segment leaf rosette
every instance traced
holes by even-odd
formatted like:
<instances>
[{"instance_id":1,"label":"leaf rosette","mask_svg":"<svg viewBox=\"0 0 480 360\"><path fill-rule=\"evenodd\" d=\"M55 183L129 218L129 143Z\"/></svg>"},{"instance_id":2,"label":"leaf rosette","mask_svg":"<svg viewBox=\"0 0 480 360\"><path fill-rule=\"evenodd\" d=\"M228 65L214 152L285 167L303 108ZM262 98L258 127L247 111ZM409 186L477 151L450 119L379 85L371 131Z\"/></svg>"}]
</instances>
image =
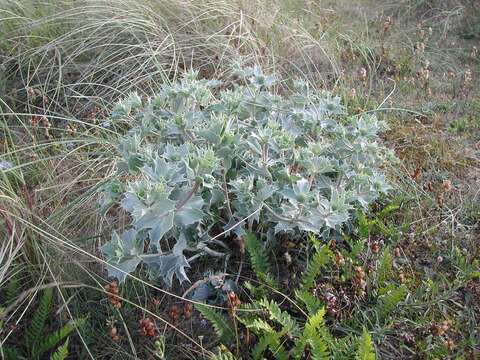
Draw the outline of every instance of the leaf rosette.
<instances>
[{"instance_id":1,"label":"leaf rosette","mask_svg":"<svg viewBox=\"0 0 480 360\"><path fill-rule=\"evenodd\" d=\"M180 82L164 86L156 96L142 101L136 93L116 104L111 122L128 120L133 126L119 141L118 176L105 186L101 199L103 211L117 203L132 217L131 227L119 236L115 231L111 239L102 249L108 263L109 274L122 281L143 262L153 276L161 278L170 286L174 275L181 281L188 280L185 270L190 262L183 253L192 253L191 260L201 255L223 255L211 247L219 245L222 236L243 236L246 228L271 238L284 231L298 236L305 232L312 232L326 238L348 226L356 209L367 207L390 188L380 167L392 154L379 142L379 133L387 127L373 115L348 116L339 98L329 93L312 91L306 82L295 81L296 91L287 98L275 93L276 78L256 68L237 69L236 78L224 90L217 90L220 82L199 79L197 72L189 71Z\"/></svg>"}]
</instances>

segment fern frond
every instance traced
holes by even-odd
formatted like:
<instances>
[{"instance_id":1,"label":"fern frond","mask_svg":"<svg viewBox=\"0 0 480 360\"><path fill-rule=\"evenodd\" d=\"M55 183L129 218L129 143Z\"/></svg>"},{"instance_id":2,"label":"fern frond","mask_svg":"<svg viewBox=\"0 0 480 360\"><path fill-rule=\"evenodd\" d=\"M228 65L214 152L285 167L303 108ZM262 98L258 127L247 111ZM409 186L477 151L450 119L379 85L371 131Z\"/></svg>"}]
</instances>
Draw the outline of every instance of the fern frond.
<instances>
[{"instance_id":1,"label":"fern frond","mask_svg":"<svg viewBox=\"0 0 480 360\"><path fill-rule=\"evenodd\" d=\"M275 359L281 360L285 360L289 359L289 355L282 344L278 340L278 345L275 346L270 348L270 350L272 353Z\"/></svg>"},{"instance_id":2,"label":"fern frond","mask_svg":"<svg viewBox=\"0 0 480 360\"><path fill-rule=\"evenodd\" d=\"M8 285L6 287L6 302L7 304L11 304L16 299L20 292L20 287L19 272L15 271L11 276L8 281Z\"/></svg>"},{"instance_id":3,"label":"fern frond","mask_svg":"<svg viewBox=\"0 0 480 360\"><path fill-rule=\"evenodd\" d=\"M258 319L259 317L264 311L261 306L257 302L253 301L252 303L243 303L238 307L237 312L237 320L246 327L250 327L253 324L254 320Z\"/></svg>"},{"instance_id":4,"label":"fern frond","mask_svg":"<svg viewBox=\"0 0 480 360\"><path fill-rule=\"evenodd\" d=\"M274 358L279 360L288 359L288 354L281 343L280 335L273 330L265 333L260 338L252 353L252 358L255 360L263 360L264 358L263 354L266 350L270 350L273 354Z\"/></svg>"},{"instance_id":5,"label":"fern frond","mask_svg":"<svg viewBox=\"0 0 480 360\"><path fill-rule=\"evenodd\" d=\"M274 332L274 330L271 325L267 322L261 319L256 318L258 319L254 319L246 326L251 329L257 334Z\"/></svg>"},{"instance_id":6,"label":"fern frond","mask_svg":"<svg viewBox=\"0 0 480 360\"><path fill-rule=\"evenodd\" d=\"M371 231L373 225L372 221L369 220L363 212L359 211L358 213L357 211L358 228L358 232L361 238L364 239L368 238L369 235Z\"/></svg>"},{"instance_id":7,"label":"fern frond","mask_svg":"<svg viewBox=\"0 0 480 360\"><path fill-rule=\"evenodd\" d=\"M69 339L67 338L63 345L60 346L52 355L50 359L53 360L65 360L69 354L68 347Z\"/></svg>"},{"instance_id":8,"label":"fern frond","mask_svg":"<svg viewBox=\"0 0 480 360\"><path fill-rule=\"evenodd\" d=\"M300 329L297 323L288 313L281 310L279 306L275 301L271 300L270 303L267 299L262 299L259 303L261 306L268 310L269 318L274 321L278 322L282 327L282 334L288 334L292 336L296 337L300 335Z\"/></svg>"},{"instance_id":9,"label":"fern frond","mask_svg":"<svg viewBox=\"0 0 480 360\"><path fill-rule=\"evenodd\" d=\"M263 353L268 349L273 355L275 359L288 359L288 353L282 344L282 337L286 334L290 335L299 334L300 331L297 323L292 319L288 313L282 312L278 305L273 301L270 302L264 298L256 304L267 310L270 320L276 321L282 326L282 330L278 331L267 322L257 316L255 317L241 318L240 321L248 328L259 337L259 341L255 347L252 354L253 359L263 359Z\"/></svg>"},{"instance_id":10,"label":"fern frond","mask_svg":"<svg viewBox=\"0 0 480 360\"><path fill-rule=\"evenodd\" d=\"M302 335L296 345L294 350L296 355L299 356L304 352L306 345L309 345L312 359L317 360L329 360L329 348L327 340L327 335L328 331L325 327L324 320L325 310L323 307L315 314L309 317L306 324Z\"/></svg>"},{"instance_id":11,"label":"fern frond","mask_svg":"<svg viewBox=\"0 0 480 360\"><path fill-rule=\"evenodd\" d=\"M357 338L350 334L341 338L335 338L330 346L331 355L330 353L331 359L340 360L352 360L352 349L356 346Z\"/></svg>"},{"instance_id":12,"label":"fern frond","mask_svg":"<svg viewBox=\"0 0 480 360\"><path fill-rule=\"evenodd\" d=\"M389 291L384 295L380 296L380 301L377 307L379 314L383 319L387 317L398 305L398 304L404 300L409 290L403 285L395 288Z\"/></svg>"},{"instance_id":13,"label":"fern frond","mask_svg":"<svg viewBox=\"0 0 480 360\"><path fill-rule=\"evenodd\" d=\"M239 306L237 310L241 313L245 313L245 314L258 312L263 310L262 309L258 302L259 301L252 300L251 302L247 303L248 302L243 303Z\"/></svg>"},{"instance_id":14,"label":"fern frond","mask_svg":"<svg viewBox=\"0 0 480 360\"><path fill-rule=\"evenodd\" d=\"M14 360L25 359L16 348L5 346L4 345L1 349L0 353L2 357L2 359L7 360Z\"/></svg>"},{"instance_id":15,"label":"fern frond","mask_svg":"<svg viewBox=\"0 0 480 360\"><path fill-rule=\"evenodd\" d=\"M322 306L322 304L318 298L313 295L310 291L306 291L296 290L295 293L297 300L302 301L305 305L307 309L307 312L311 315L315 314Z\"/></svg>"},{"instance_id":16,"label":"fern frond","mask_svg":"<svg viewBox=\"0 0 480 360\"><path fill-rule=\"evenodd\" d=\"M43 339L41 341L38 346L33 353L32 352L33 357L40 357L46 352L51 350L57 346L60 342L68 337L77 327L81 327L85 322L85 319L76 319L78 320L71 321L66 324L58 330L50 334Z\"/></svg>"},{"instance_id":17,"label":"fern frond","mask_svg":"<svg viewBox=\"0 0 480 360\"><path fill-rule=\"evenodd\" d=\"M376 359L376 355L374 346L370 335L366 329L364 327L362 335L359 340L358 342L358 346L355 359L358 360L374 360Z\"/></svg>"},{"instance_id":18,"label":"fern frond","mask_svg":"<svg viewBox=\"0 0 480 360\"><path fill-rule=\"evenodd\" d=\"M257 360L261 360L265 357L263 357L263 353L268 349L270 345L275 343L277 340L274 333L267 333L262 336L259 339L258 343L256 344L252 353L252 359Z\"/></svg>"},{"instance_id":19,"label":"fern frond","mask_svg":"<svg viewBox=\"0 0 480 360\"><path fill-rule=\"evenodd\" d=\"M320 274L321 269L330 263L332 259L333 254L327 245L322 245L319 249L314 255L306 270L302 276L302 284L299 291L307 291L315 285L315 280Z\"/></svg>"},{"instance_id":20,"label":"fern frond","mask_svg":"<svg viewBox=\"0 0 480 360\"><path fill-rule=\"evenodd\" d=\"M27 350L33 353L43 335L44 327L45 329L46 322L49 317L52 305L53 299L53 288L46 288L42 293L38 306L34 313L29 327L27 328L25 341L26 341Z\"/></svg>"},{"instance_id":21,"label":"fern frond","mask_svg":"<svg viewBox=\"0 0 480 360\"><path fill-rule=\"evenodd\" d=\"M278 284L276 280L271 276L271 266L269 262L268 257L264 249L260 240L256 236L252 234L247 234L245 242L246 248L250 256L250 260L254 271L259 280L272 287L278 289Z\"/></svg>"},{"instance_id":22,"label":"fern frond","mask_svg":"<svg viewBox=\"0 0 480 360\"><path fill-rule=\"evenodd\" d=\"M229 344L235 341L235 331L230 325L227 319L220 312L209 306L201 304L195 304L197 309L207 320L211 322L214 328L217 335L222 342Z\"/></svg>"},{"instance_id":23,"label":"fern frond","mask_svg":"<svg viewBox=\"0 0 480 360\"><path fill-rule=\"evenodd\" d=\"M393 261L392 257L390 253L390 249L387 245L383 250L380 256L378 264L377 273L377 282L379 287L384 286L388 280L392 277Z\"/></svg>"}]
</instances>

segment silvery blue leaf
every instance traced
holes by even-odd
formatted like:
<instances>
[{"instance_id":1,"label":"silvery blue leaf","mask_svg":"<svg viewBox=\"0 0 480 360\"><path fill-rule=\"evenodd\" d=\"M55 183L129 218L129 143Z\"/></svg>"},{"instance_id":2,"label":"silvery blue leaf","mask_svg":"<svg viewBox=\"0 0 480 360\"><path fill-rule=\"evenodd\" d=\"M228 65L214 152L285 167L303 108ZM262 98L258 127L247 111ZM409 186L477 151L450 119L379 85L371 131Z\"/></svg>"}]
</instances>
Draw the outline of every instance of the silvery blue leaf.
<instances>
[{"instance_id":1,"label":"silvery blue leaf","mask_svg":"<svg viewBox=\"0 0 480 360\"><path fill-rule=\"evenodd\" d=\"M174 214L173 211L170 211L165 214L162 214L154 224L149 231L150 239L157 247L157 249L160 249L160 242L163 237L166 233L172 229L173 225Z\"/></svg>"},{"instance_id":2,"label":"silvery blue leaf","mask_svg":"<svg viewBox=\"0 0 480 360\"><path fill-rule=\"evenodd\" d=\"M138 257L131 257L133 258L126 259L120 262L116 263L108 263L106 266L109 277L113 277L118 279L119 283L123 283L128 275L129 274L135 271L137 267L140 263L142 259Z\"/></svg>"},{"instance_id":3,"label":"silvery blue leaf","mask_svg":"<svg viewBox=\"0 0 480 360\"><path fill-rule=\"evenodd\" d=\"M323 219L325 222L326 226L330 227L331 228L335 228L340 225L347 221L349 219L349 215L348 212L339 213L335 212L331 212L324 215Z\"/></svg>"},{"instance_id":4,"label":"silvery blue leaf","mask_svg":"<svg viewBox=\"0 0 480 360\"><path fill-rule=\"evenodd\" d=\"M192 198L179 209L175 211L175 217L174 219L177 226L187 226L193 224L202 220L205 214L202 209L204 203L203 199L199 196L192 196Z\"/></svg>"},{"instance_id":5,"label":"silvery blue leaf","mask_svg":"<svg viewBox=\"0 0 480 360\"><path fill-rule=\"evenodd\" d=\"M0 170L4 170L11 169L13 166L14 165L10 162L2 160L0 160Z\"/></svg>"},{"instance_id":6,"label":"silvery blue leaf","mask_svg":"<svg viewBox=\"0 0 480 360\"><path fill-rule=\"evenodd\" d=\"M154 254L144 255L142 258L145 263L151 267L153 271L162 277L167 286L171 287L174 274L180 282L189 281L184 269L189 266L188 262L183 254L183 251L187 245L185 236L182 234L179 238L171 254L162 255L160 254Z\"/></svg>"}]
</instances>

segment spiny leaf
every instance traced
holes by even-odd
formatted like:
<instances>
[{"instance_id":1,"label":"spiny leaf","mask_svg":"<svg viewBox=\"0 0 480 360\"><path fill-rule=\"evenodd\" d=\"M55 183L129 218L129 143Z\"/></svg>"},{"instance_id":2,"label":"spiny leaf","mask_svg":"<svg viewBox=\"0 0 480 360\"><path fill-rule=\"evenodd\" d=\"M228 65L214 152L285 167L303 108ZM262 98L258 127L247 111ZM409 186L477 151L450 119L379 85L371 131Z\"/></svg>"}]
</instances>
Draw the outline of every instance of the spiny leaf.
<instances>
[{"instance_id":1,"label":"spiny leaf","mask_svg":"<svg viewBox=\"0 0 480 360\"><path fill-rule=\"evenodd\" d=\"M137 231L133 229L129 229L120 236L114 231L111 240L104 245L101 249L107 261L107 266L108 276L115 277L121 282L123 282L128 274L134 272L141 260L139 256L143 253L144 242L137 235Z\"/></svg>"},{"instance_id":2,"label":"spiny leaf","mask_svg":"<svg viewBox=\"0 0 480 360\"><path fill-rule=\"evenodd\" d=\"M168 287L172 287L173 277L174 274L181 284L184 281L189 281L184 269L189 267L189 263L183 254L183 252L187 246L186 237L182 234L181 234L171 253L163 255L159 254L149 254L141 256L141 258L146 264L150 266L150 271L156 272L157 276L161 276L163 280Z\"/></svg>"}]
</instances>

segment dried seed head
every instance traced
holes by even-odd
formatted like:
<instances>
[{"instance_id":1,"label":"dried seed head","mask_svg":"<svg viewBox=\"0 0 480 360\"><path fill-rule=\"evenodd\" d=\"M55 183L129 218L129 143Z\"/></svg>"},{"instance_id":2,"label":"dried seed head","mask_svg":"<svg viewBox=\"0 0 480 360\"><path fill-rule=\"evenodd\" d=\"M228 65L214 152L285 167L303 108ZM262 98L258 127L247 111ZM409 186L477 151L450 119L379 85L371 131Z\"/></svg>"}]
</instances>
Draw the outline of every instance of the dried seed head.
<instances>
[{"instance_id":1,"label":"dried seed head","mask_svg":"<svg viewBox=\"0 0 480 360\"><path fill-rule=\"evenodd\" d=\"M423 42L417 42L415 46L415 50L417 54L421 54L425 52L425 43Z\"/></svg>"},{"instance_id":2,"label":"dried seed head","mask_svg":"<svg viewBox=\"0 0 480 360\"><path fill-rule=\"evenodd\" d=\"M473 79L472 72L470 68L469 68L465 71L464 78L464 84L465 88L468 84L469 86Z\"/></svg>"},{"instance_id":3,"label":"dried seed head","mask_svg":"<svg viewBox=\"0 0 480 360\"><path fill-rule=\"evenodd\" d=\"M327 292L325 296L326 305L327 311L331 316L335 316L336 315L338 311L337 306L337 298L334 294Z\"/></svg>"},{"instance_id":4,"label":"dried seed head","mask_svg":"<svg viewBox=\"0 0 480 360\"><path fill-rule=\"evenodd\" d=\"M122 304L121 297L120 299L119 292L118 283L115 281L113 281L108 284L105 285L104 288L107 293L107 298L111 305L115 307L116 308L121 308Z\"/></svg>"},{"instance_id":5,"label":"dried seed head","mask_svg":"<svg viewBox=\"0 0 480 360\"><path fill-rule=\"evenodd\" d=\"M423 40L424 39L426 34L424 29L423 29L421 24L419 22L417 25L417 34L419 37L419 38Z\"/></svg>"},{"instance_id":6,"label":"dried seed head","mask_svg":"<svg viewBox=\"0 0 480 360\"><path fill-rule=\"evenodd\" d=\"M356 268L355 266L356 277L360 279L366 278L365 277L365 272L363 268L359 266L357 266Z\"/></svg>"},{"instance_id":7,"label":"dried seed head","mask_svg":"<svg viewBox=\"0 0 480 360\"><path fill-rule=\"evenodd\" d=\"M453 189L452 184L450 180L444 180L442 184L442 187L445 192L449 192Z\"/></svg>"},{"instance_id":8,"label":"dried seed head","mask_svg":"<svg viewBox=\"0 0 480 360\"><path fill-rule=\"evenodd\" d=\"M361 279L362 280L359 280L358 284L360 289L364 290L366 288L366 284L367 285L365 280Z\"/></svg>"},{"instance_id":9,"label":"dried seed head","mask_svg":"<svg viewBox=\"0 0 480 360\"><path fill-rule=\"evenodd\" d=\"M109 331L109 334L110 338L114 341L119 341L120 338L118 334L118 329L114 326L112 326Z\"/></svg>"},{"instance_id":10,"label":"dried seed head","mask_svg":"<svg viewBox=\"0 0 480 360\"><path fill-rule=\"evenodd\" d=\"M364 82L368 81L367 80L367 72L366 68L362 67L359 72L360 79Z\"/></svg>"},{"instance_id":11,"label":"dried seed head","mask_svg":"<svg viewBox=\"0 0 480 360\"><path fill-rule=\"evenodd\" d=\"M338 251L337 251L335 255L335 261L337 266L340 267L344 266L345 264L345 259L342 254Z\"/></svg>"},{"instance_id":12,"label":"dried seed head","mask_svg":"<svg viewBox=\"0 0 480 360\"><path fill-rule=\"evenodd\" d=\"M336 239L331 239L329 245L331 250L336 250L337 246L337 242Z\"/></svg>"},{"instance_id":13,"label":"dried seed head","mask_svg":"<svg viewBox=\"0 0 480 360\"><path fill-rule=\"evenodd\" d=\"M437 197L437 203L439 207L443 207L444 205L444 193L439 193Z\"/></svg>"},{"instance_id":14,"label":"dried seed head","mask_svg":"<svg viewBox=\"0 0 480 360\"><path fill-rule=\"evenodd\" d=\"M377 241L373 241L371 245L371 249L374 254L378 254L380 250L380 243Z\"/></svg>"},{"instance_id":15,"label":"dried seed head","mask_svg":"<svg viewBox=\"0 0 480 360\"><path fill-rule=\"evenodd\" d=\"M39 116L35 116L31 117L30 121L29 121L31 125L31 126L35 127L40 123L40 119Z\"/></svg>"},{"instance_id":16,"label":"dried seed head","mask_svg":"<svg viewBox=\"0 0 480 360\"><path fill-rule=\"evenodd\" d=\"M239 247L240 253L243 254L245 253L245 242L246 240L244 236L238 236L236 239Z\"/></svg>"},{"instance_id":17,"label":"dried seed head","mask_svg":"<svg viewBox=\"0 0 480 360\"><path fill-rule=\"evenodd\" d=\"M444 343L447 348L449 351L453 351L454 350L456 346L453 340L451 339L447 339Z\"/></svg>"},{"instance_id":18,"label":"dried seed head","mask_svg":"<svg viewBox=\"0 0 480 360\"><path fill-rule=\"evenodd\" d=\"M430 70L427 68L422 68L419 73L419 74L420 79L426 82L429 80L430 76Z\"/></svg>"},{"instance_id":19,"label":"dried seed head","mask_svg":"<svg viewBox=\"0 0 480 360\"><path fill-rule=\"evenodd\" d=\"M178 306L174 305L172 305L169 310L169 315L171 319L175 322L179 319L180 313Z\"/></svg>"},{"instance_id":20,"label":"dried seed head","mask_svg":"<svg viewBox=\"0 0 480 360\"><path fill-rule=\"evenodd\" d=\"M67 128L68 133L71 135L75 135L77 131L77 129L75 125L71 124L67 124L66 128Z\"/></svg>"},{"instance_id":21,"label":"dried seed head","mask_svg":"<svg viewBox=\"0 0 480 360\"><path fill-rule=\"evenodd\" d=\"M235 293L236 292L231 291L230 293L229 291L228 298L230 307L234 308L238 307L241 303L241 302Z\"/></svg>"},{"instance_id":22,"label":"dried seed head","mask_svg":"<svg viewBox=\"0 0 480 360\"><path fill-rule=\"evenodd\" d=\"M139 325L141 333L145 336L148 337L155 337L156 335L156 330L155 323L149 318L144 318L139 321Z\"/></svg>"},{"instance_id":23,"label":"dried seed head","mask_svg":"<svg viewBox=\"0 0 480 360\"><path fill-rule=\"evenodd\" d=\"M193 312L193 307L192 303L187 302L184 306L184 315L187 319L191 317Z\"/></svg>"},{"instance_id":24,"label":"dried seed head","mask_svg":"<svg viewBox=\"0 0 480 360\"><path fill-rule=\"evenodd\" d=\"M385 33L389 31L393 24L393 21L391 17L389 15L385 21L384 20L383 28L383 32Z\"/></svg>"},{"instance_id":25,"label":"dried seed head","mask_svg":"<svg viewBox=\"0 0 480 360\"><path fill-rule=\"evenodd\" d=\"M401 336L405 343L410 344L414 344L415 342L415 338L413 334L411 333L403 333Z\"/></svg>"},{"instance_id":26,"label":"dried seed head","mask_svg":"<svg viewBox=\"0 0 480 360\"><path fill-rule=\"evenodd\" d=\"M478 48L475 46L473 46L471 51L470 56L473 60L476 60L478 53Z\"/></svg>"},{"instance_id":27,"label":"dried seed head","mask_svg":"<svg viewBox=\"0 0 480 360\"><path fill-rule=\"evenodd\" d=\"M413 180L417 180L421 174L422 169L421 166L418 166L410 175Z\"/></svg>"},{"instance_id":28,"label":"dried seed head","mask_svg":"<svg viewBox=\"0 0 480 360\"><path fill-rule=\"evenodd\" d=\"M42 116L40 120L40 121L45 128L47 128L47 129L51 127L51 123L50 122L46 116Z\"/></svg>"},{"instance_id":29,"label":"dried seed head","mask_svg":"<svg viewBox=\"0 0 480 360\"><path fill-rule=\"evenodd\" d=\"M27 87L27 92L28 96L33 97L37 96L36 95L35 89L31 87Z\"/></svg>"},{"instance_id":30,"label":"dried seed head","mask_svg":"<svg viewBox=\"0 0 480 360\"><path fill-rule=\"evenodd\" d=\"M431 181L430 181L426 183L425 186L425 190L430 191L428 192L433 192L434 188L433 190L433 185Z\"/></svg>"}]
</instances>

